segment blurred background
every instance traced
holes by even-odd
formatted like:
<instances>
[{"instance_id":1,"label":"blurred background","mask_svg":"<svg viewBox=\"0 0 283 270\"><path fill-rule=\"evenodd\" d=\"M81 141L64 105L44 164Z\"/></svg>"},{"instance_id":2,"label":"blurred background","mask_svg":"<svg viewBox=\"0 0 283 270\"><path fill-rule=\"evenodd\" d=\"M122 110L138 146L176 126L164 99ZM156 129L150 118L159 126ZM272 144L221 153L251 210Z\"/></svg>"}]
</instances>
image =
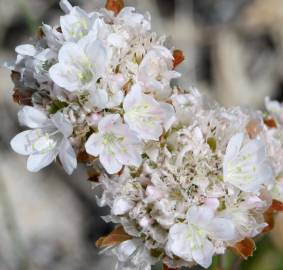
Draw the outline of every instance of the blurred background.
<instances>
[{"instance_id":1,"label":"blurred background","mask_svg":"<svg viewBox=\"0 0 283 270\"><path fill-rule=\"evenodd\" d=\"M88 269L107 270L114 269L114 262L110 257L99 256L94 244L98 237L109 232L111 228L98 217L105 213L105 209L100 209L96 206L95 197L82 167L69 178L58 165L53 165L37 174L27 172L24 158L12 152L9 146L10 139L21 130L17 121L18 106L12 103L12 85L9 72L1 67L0 75L0 270L84 270ZM126 5L133 5L143 12L151 11L153 27L157 32L171 36L176 48L183 50L187 60L177 69L184 74L179 83L184 87L193 85L212 96L224 105L248 105L254 108L263 108L263 97L267 96L283 101L283 0L278 0L126 0ZM59 0L0 0L0 62L11 61L15 58L14 49L16 45L29 42L41 22L57 24L61 13L58 6ZM254 270L283 270L283 216L278 216L275 229L271 235L262 239L259 243L254 257L242 265L241 269ZM71 0L72 4L78 4L89 11L104 6L105 0L87 0L75 1Z\"/></svg>"}]
</instances>

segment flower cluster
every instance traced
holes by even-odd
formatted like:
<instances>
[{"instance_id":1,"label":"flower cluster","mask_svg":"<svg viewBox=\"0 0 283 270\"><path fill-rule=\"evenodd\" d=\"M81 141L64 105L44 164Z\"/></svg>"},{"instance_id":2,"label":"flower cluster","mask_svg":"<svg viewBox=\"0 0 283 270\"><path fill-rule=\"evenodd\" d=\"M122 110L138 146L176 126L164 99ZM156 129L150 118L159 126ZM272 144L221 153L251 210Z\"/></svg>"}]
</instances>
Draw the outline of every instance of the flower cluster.
<instances>
[{"instance_id":1,"label":"flower cluster","mask_svg":"<svg viewBox=\"0 0 283 270\"><path fill-rule=\"evenodd\" d=\"M252 238L271 229L272 210L283 210L283 105L266 99L267 114L240 108L224 108L203 96L195 89L183 90L178 87L172 87L172 80L181 76L174 68L184 59L181 51L166 47L166 39L151 31L150 17L137 13L133 7L123 7L123 0L107 1L106 9L90 13L72 5L66 0L60 0L60 6L66 14L60 18L60 25L53 27L43 24L34 43L18 46L16 63L10 66L15 87L13 96L15 101L24 106L18 114L20 123L31 129L17 135L10 143L16 153L29 156L27 164L28 170L36 172L52 163L58 157L67 174L71 174L77 166L78 161L85 163L91 169L101 194L98 198L99 206L109 206L111 213L103 219L120 225L111 234L98 240L97 245L105 248L104 252L118 256L117 270L150 270L152 265L160 261L170 267L176 268L198 264L206 268L210 266L214 255L225 253L227 248L231 247L244 257L251 255L254 245Z\"/></svg>"}]
</instances>

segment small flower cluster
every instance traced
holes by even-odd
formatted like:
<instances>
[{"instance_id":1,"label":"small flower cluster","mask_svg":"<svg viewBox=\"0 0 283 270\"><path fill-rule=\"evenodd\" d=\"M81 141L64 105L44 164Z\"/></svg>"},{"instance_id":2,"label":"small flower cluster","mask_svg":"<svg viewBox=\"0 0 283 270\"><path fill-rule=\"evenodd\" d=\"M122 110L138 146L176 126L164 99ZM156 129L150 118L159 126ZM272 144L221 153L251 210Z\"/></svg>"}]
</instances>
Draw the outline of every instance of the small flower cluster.
<instances>
[{"instance_id":1,"label":"small flower cluster","mask_svg":"<svg viewBox=\"0 0 283 270\"><path fill-rule=\"evenodd\" d=\"M98 198L99 206L110 206L111 214L102 218L106 221L119 224L112 234L98 240L97 245L105 248L104 252L118 256L117 270L150 270L152 265L160 261L170 267L176 268L198 264L206 268L210 266L214 255L223 254L229 246L246 258L251 255L254 247L252 238L271 229L273 210L283 210L283 105L266 99L267 114L236 107L227 109L209 100L193 88L187 91L171 86L171 80L181 76L174 68L183 60L182 52L165 47L166 39L151 31L150 15L145 16L128 7L123 8L123 0L107 1L106 9L96 12L88 13L78 7L74 7L66 0L60 0L60 6L66 14L60 18L60 25L53 27L45 24L39 29L37 42L16 47L18 56L15 64L10 67L15 85L13 99L24 107L18 114L20 123L30 128L16 136L11 142L12 148L20 154L29 156L27 166L30 171L36 172L52 163L58 157L67 174L71 174L77 166L78 161L85 163L91 169L101 194Z\"/></svg>"}]
</instances>

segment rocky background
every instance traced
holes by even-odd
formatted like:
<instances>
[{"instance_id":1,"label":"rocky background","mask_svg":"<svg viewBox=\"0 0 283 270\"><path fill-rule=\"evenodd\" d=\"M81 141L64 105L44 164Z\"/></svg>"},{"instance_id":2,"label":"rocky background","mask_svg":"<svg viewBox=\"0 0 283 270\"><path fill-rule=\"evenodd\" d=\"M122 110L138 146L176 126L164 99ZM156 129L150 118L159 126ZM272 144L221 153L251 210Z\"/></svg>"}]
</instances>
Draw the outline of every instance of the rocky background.
<instances>
[{"instance_id":1,"label":"rocky background","mask_svg":"<svg viewBox=\"0 0 283 270\"><path fill-rule=\"evenodd\" d=\"M0 270L82 270L86 269L109 270L114 269L113 259L99 256L94 244L98 237L109 232L111 228L98 217L106 211L96 206L94 194L82 167L72 177L67 177L58 165L54 165L37 174L26 172L25 159L12 152L9 146L10 139L22 129L18 126L16 113L19 107L11 100L12 86L8 72L0 68ZM246 105L262 109L264 96L268 95L279 100L283 100L283 0L128 0L126 5L134 5L142 12L151 11L153 25L157 32L169 35L177 48L182 49L187 59L179 69L183 74L180 84L185 87L193 85L215 98L224 105ZM0 0L0 62L11 61L15 58L14 49L17 44L27 43L41 21L55 25L61 13L58 7L59 0ZM241 269L256 270L283 270L283 217L278 216L277 225L272 235L261 240L254 258L243 264ZM81 5L88 10L104 6L104 0L82 0L70 2Z\"/></svg>"}]
</instances>

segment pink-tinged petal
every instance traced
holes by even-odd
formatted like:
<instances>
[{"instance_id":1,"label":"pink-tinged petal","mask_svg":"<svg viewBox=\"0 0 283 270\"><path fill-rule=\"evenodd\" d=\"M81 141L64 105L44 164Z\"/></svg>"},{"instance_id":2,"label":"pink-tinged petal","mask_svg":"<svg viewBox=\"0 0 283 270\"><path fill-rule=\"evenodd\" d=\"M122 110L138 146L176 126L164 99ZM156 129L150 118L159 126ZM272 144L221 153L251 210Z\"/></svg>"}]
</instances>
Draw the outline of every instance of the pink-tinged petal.
<instances>
[{"instance_id":1,"label":"pink-tinged petal","mask_svg":"<svg viewBox=\"0 0 283 270\"><path fill-rule=\"evenodd\" d=\"M85 148L87 153L91 155L96 157L100 155L101 154L103 150L103 146L102 141L103 139L101 135L99 134L92 134L88 139L86 143L85 144Z\"/></svg>"},{"instance_id":2,"label":"pink-tinged petal","mask_svg":"<svg viewBox=\"0 0 283 270\"><path fill-rule=\"evenodd\" d=\"M105 169L109 174L113 174L118 173L122 168L122 164L115 158L116 157L110 154L104 153L100 155L100 159L99 157L101 163Z\"/></svg>"},{"instance_id":3,"label":"pink-tinged petal","mask_svg":"<svg viewBox=\"0 0 283 270\"><path fill-rule=\"evenodd\" d=\"M99 123L98 126L99 131L102 132L109 131L109 129L113 128L114 125L122 123L122 120L119 114L111 114L102 118Z\"/></svg>"},{"instance_id":4,"label":"pink-tinged petal","mask_svg":"<svg viewBox=\"0 0 283 270\"><path fill-rule=\"evenodd\" d=\"M77 166L77 161L76 154L71 144L68 140L64 139L62 143L59 150L59 157L63 167L67 173L67 174L71 175L74 170Z\"/></svg>"},{"instance_id":5,"label":"pink-tinged petal","mask_svg":"<svg viewBox=\"0 0 283 270\"><path fill-rule=\"evenodd\" d=\"M117 215L123 215L133 208L135 204L134 202L128 199L124 198L118 198L114 200L112 210L112 214Z\"/></svg>"},{"instance_id":6,"label":"pink-tinged petal","mask_svg":"<svg viewBox=\"0 0 283 270\"><path fill-rule=\"evenodd\" d=\"M24 125L30 128L41 128L47 125L49 120L45 113L42 111L30 106L24 106L18 113L18 117L20 124Z\"/></svg>"},{"instance_id":7,"label":"pink-tinged petal","mask_svg":"<svg viewBox=\"0 0 283 270\"><path fill-rule=\"evenodd\" d=\"M201 207L194 206L190 208L187 214L187 220L191 223L200 227L206 226L206 225L210 223L213 218L214 214L213 210L205 206L199 206Z\"/></svg>"},{"instance_id":8,"label":"pink-tinged petal","mask_svg":"<svg viewBox=\"0 0 283 270\"><path fill-rule=\"evenodd\" d=\"M117 151L116 156L117 160L123 164L126 165L133 166L137 167L141 165L142 162L141 153L139 153L135 147L131 145L126 145L128 146L121 147L119 150L121 151Z\"/></svg>"},{"instance_id":9,"label":"pink-tinged petal","mask_svg":"<svg viewBox=\"0 0 283 270\"><path fill-rule=\"evenodd\" d=\"M125 98L123 103L123 107L125 111L126 111L132 108L141 98L142 89L140 85L138 84L134 84L136 85L133 85L130 91Z\"/></svg>"},{"instance_id":10,"label":"pink-tinged petal","mask_svg":"<svg viewBox=\"0 0 283 270\"><path fill-rule=\"evenodd\" d=\"M37 172L43 168L46 167L52 163L55 159L58 153L57 151L50 151L44 154L33 154L29 156L27 163L27 169L32 172Z\"/></svg>"}]
</instances>

